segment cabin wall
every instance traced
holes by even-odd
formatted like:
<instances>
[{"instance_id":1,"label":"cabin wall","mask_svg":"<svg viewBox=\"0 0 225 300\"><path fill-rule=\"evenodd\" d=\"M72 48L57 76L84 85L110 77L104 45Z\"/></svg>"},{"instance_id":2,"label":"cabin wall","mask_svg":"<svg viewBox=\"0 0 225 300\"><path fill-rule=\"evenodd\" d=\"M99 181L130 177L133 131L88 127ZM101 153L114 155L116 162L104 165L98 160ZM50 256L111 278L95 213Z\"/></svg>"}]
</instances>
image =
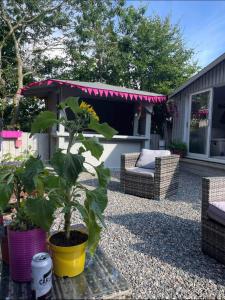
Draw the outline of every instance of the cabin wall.
<instances>
[{"instance_id":1,"label":"cabin wall","mask_svg":"<svg viewBox=\"0 0 225 300\"><path fill-rule=\"evenodd\" d=\"M220 86L225 85L225 59L206 73L200 77L173 97L171 99L175 102L177 109L177 116L175 116L173 124L172 137L173 140L179 140L186 141L187 135L187 127L189 103L190 95L197 92L200 92L207 89Z\"/></svg>"},{"instance_id":2,"label":"cabin wall","mask_svg":"<svg viewBox=\"0 0 225 300\"><path fill-rule=\"evenodd\" d=\"M121 154L126 153L140 152L143 147L143 142L142 140L120 139L122 140L114 139L110 140L110 141L103 138L99 138L101 139L99 140L102 145L104 149L103 153L99 161L94 158L91 154L92 153L88 152L84 153L87 162L95 166L99 165L99 162L104 162L105 166L111 169L120 169L120 162ZM68 145L68 137L58 137L58 147L64 150L65 152ZM71 149L72 154L73 153L77 153L78 150L81 145L81 143L77 142ZM89 168L88 164L86 167Z\"/></svg>"}]
</instances>

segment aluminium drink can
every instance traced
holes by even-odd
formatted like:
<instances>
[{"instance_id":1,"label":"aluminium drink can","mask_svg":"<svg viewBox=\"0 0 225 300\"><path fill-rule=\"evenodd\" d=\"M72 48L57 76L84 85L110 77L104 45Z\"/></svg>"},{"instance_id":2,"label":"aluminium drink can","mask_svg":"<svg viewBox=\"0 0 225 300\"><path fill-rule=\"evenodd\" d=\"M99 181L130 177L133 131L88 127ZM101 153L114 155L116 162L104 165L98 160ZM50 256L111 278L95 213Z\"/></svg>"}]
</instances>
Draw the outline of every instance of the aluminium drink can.
<instances>
[{"instance_id":1,"label":"aluminium drink can","mask_svg":"<svg viewBox=\"0 0 225 300\"><path fill-rule=\"evenodd\" d=\"M31 264L32 272L32 285L31 283L32 291L32 295L33 299L50 299L51 297L52 281L52 262L51 258L49 254L45 252L41 252L33 256Z\"/></svg>"}]
</instances>

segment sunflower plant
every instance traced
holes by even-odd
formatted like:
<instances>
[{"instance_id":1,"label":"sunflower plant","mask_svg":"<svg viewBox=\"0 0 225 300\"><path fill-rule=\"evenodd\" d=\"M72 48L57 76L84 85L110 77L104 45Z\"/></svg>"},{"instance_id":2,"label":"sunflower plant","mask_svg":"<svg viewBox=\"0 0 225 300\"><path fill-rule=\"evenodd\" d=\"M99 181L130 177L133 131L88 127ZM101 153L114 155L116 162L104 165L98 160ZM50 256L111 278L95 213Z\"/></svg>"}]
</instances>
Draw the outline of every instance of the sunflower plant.
<instances>
[{"instance_id":1,"label":"sunflower plant","mask_svg":"<svg viewBox=\"0 0 225 300\"><path fill-rule=\"evenodd\" d=\"M91 129L109 139L117 132L106 123L100 123L97 115L92 107L88 104L84 102L79 103L77 98L71 97L61 104L60 107L64 114L59 120L55 113L49 111L41 112L34 121L32 125L32 134L42 132L56 124L62 124L68 132L68 143L66 151L59 149L54 153L50 161L51 170L36 177L36 189L40 196L38 200L28 199L26 203L28 212L32 220L41 227L43 226L43 218L47 218L52 219L53 207L57 207L64 216L64 232L66 239L70 240L71 224L71 216L74 211L78 211L87 227L88 233L88 244L90 252L93 254L100 238L100 234L104 221L103 213L107 205L107 185L110 179L110 171L101 163L96 167L85 161L84 153L89 151L98 161L103 153L103 147L98 141L96 137L86 138L82 132L86 129ZM96 188L90 190L79 181L79 176L83 171L97 177L98 183ZM77 142L82 143L77 152L72 154L71 148ZM73 118L68 118L66 113L68 109L72 112ZM48 189L47 195L45 189L46 185ZM87 169L87 165L93 169ZM54 198L54 205L51 203ZM45 222L46 225L52 222ZM44 227L47 231L50 228Z\"/></svg>"}]
</instances>

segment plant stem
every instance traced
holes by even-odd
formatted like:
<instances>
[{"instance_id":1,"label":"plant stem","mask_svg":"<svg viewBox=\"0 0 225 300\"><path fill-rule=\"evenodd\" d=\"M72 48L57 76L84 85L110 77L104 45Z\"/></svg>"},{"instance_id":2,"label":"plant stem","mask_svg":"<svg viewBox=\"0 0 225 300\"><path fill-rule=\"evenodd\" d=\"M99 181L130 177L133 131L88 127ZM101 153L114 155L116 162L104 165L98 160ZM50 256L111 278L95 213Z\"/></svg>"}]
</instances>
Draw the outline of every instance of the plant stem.
<instances>
[{"instance_id":1,"label":"plant stem","mask_svg":"<svg viewBox=\"0 0 225 300\"><path fill-rule=\"evenodd\" d=\"M73 144L74 134L74 132L69 132L69 140L67 150L67 154L70 153L70 150Z\"/></svg>"},{"instance_id":2,"label":"plant stem","mask_svg":"<svg viewBox=\"0 0 225 300\"><path fill-rule=\"evenodd\" d=\"M65 222L64 229L66 236L67 240L71 239L70 238L70 225L71 213L71 209L69 209L69 211L64 214L64 218Z\"/></svg>"}]
</instances>

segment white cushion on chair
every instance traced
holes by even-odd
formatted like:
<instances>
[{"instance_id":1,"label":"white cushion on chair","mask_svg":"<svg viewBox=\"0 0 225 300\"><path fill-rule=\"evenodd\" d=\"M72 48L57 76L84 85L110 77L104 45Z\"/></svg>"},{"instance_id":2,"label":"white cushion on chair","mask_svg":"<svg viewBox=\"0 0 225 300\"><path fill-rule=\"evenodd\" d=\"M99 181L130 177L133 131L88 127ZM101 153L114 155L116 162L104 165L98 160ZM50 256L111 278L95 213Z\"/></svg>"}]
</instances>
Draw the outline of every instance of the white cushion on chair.
<instances>
[{"instance_id":1,"label":"white cushion on chair","mask_svg":"<svg viewBox=\"0 0 225 300\"><path fill-rule=\"evenodd\" d=\"M133 168L126 168L126 172L138 175L144 174L142 175L148 175L152 177L154 177L154 169L150 169L135 167L131 167Z\"/></svg>"},{"instance_id":2,"label":"white cushion on chair","mask_svg":"<svg viewBox=\"0 0 225 300\"><path fill-rule=\"evenodd\" d=\"M156 150L142 149L140 156L137 161L136 166L136 167L148 169L154 169L155 167L155 158L157 157L170 156L171 154L172 153L168 150Z\"/></svg>"}]
</instances>

